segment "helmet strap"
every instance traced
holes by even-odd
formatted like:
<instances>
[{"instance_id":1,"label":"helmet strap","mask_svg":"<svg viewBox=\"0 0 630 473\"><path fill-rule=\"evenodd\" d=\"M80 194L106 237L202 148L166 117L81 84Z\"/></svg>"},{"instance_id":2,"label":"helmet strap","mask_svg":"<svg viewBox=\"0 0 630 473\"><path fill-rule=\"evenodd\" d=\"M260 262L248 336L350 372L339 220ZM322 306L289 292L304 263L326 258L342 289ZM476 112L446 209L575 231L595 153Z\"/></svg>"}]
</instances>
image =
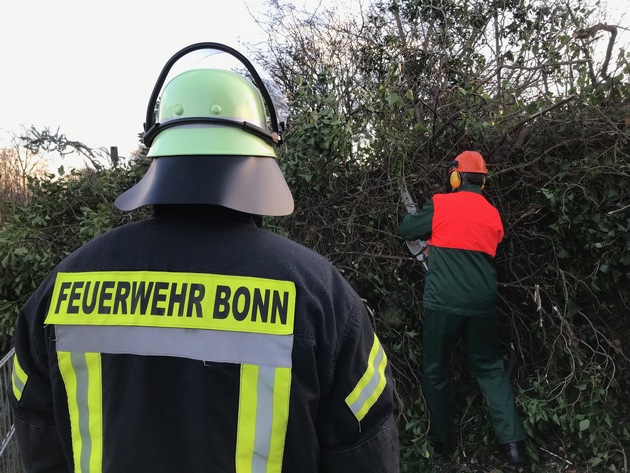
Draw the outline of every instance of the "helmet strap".
<instances>
[{"instance_id":1,"label":"helmet strap","mask_svg":"<svg viewBox=\"0 0 630 473\"><path fill-rule=\"evenodd\" d=\"M271 144L276 144L281 140L277 132L270 133L266 130L248 122L218 117L186 117L184 118L173 119L163 123L155 123L144 133L143 140L146 146L150 147L157 134L169 128L185 125L201 124L212 125L217 125L235 127L257 136L267 141Z\"/></svg>"}]
</instances>

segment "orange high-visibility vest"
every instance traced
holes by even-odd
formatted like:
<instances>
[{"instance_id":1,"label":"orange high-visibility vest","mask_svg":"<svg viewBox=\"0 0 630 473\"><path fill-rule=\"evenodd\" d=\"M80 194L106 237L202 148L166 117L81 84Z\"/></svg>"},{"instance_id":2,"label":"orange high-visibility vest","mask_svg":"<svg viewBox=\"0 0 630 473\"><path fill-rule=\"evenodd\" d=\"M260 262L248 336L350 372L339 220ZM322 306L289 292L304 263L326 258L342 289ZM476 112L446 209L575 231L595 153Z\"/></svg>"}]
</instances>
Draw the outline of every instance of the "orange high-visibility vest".
<instances>
[{"instance_id":1,"label":"orange high-visibility vest","mask_svg":"<svg viewBox=\"0 0 630 473\"><path fill-rule=\"evenodd\" d=\"M497 246L503 238L504 232L500 216L496 208L486 200L484 196L473 192L460 191L448 194L438 194L433 197L434 211L430 244L437 247L449 248L483 252L495 257Z\"/></svg>"}]
</instances>

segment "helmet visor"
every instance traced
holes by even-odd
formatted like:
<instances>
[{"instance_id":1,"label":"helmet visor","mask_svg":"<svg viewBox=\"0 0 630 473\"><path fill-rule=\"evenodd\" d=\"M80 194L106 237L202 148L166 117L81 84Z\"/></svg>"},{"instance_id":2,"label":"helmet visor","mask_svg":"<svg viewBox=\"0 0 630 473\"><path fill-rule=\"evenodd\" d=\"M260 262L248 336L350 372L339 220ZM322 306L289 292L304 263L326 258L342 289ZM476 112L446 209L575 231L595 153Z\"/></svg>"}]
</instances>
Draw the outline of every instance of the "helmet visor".
<instances>
[{"instance_id":1,"label":"helmet visor","mask_svg":"<svg viewBox=\"0 0 630 473\"><path fill-rule=\"evenodd\" d=\"M141 181L118 197L115 202L116 207L124 211L128 211L147 205L172 204L209 204L222 206L254 215L281 216L292 214L294 207L293 198L275 158L255 156L218 156L185 156L163 157L154 160Z\"/></svg>"}]
</instances>

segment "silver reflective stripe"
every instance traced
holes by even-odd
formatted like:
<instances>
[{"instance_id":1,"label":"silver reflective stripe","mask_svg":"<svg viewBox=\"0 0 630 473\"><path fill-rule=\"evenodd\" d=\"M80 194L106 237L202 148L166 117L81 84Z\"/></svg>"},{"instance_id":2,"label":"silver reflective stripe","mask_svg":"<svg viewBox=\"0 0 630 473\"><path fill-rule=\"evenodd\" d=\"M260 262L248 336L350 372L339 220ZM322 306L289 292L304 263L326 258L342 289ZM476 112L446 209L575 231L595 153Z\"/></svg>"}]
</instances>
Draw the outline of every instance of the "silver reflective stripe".
<instances>
[{"instance_id":1,"label":"silver reflective stripe","mask_svg":"<svg viewBox=\"0 0 630 473\"><path fill-rule=\"evenodd\" d=\"M56 325L57 351L84 352L95 352L111 354L130 354L154 356L170 356L207 361L264 365L290 368L293 342L293 335L277 335L221 331L153 327ZM259 350L262 345L265 349Z\"/></svg>"},{"instance_id":2,"label":"silver reflective stripe","mask_svg":"<svg viewBox=\"0 0 630 473\"><path fill-rule=\"evenodd\" d=\"M384 349L380 346L372 364L372 368L373 374L366 386L361 391L358 398L349 406L352 411L357 416L361 410L375 393L381 382L384 375L379 368L385 355Z\"/></svg>"},{"instance_id":3,"label":"silver reflective stripe","mask_svg":"<svg viewBox=\"0 0 630 473\"><path fill-rule=\"evenodd\" d=\"M252 473L266 473L271 444L271 439L273 416L274 413L273 408L274 384L276 369L272 367L264 366L259 366L258 373L256 419L254 446L254 453L252 461Z\"/></svg>"},{"instance_id":4,"label":"silver reflective stripe","mask_svg":"<svg viewBox=\"0 0 630 473\"><path fill-rule=\"evenodd\" d=\"M16 364L14 364L13 369L12 375L12 379L14 390L14 394L17 391L16 398L20 400L22 392L23 392L25 384L20 378L17 371Z\"/></svg>"},{"instance_id":5,"label":"silver reflective stripe","mask_svg":"<svg viewBox=\"0 0 630 473\"><path fill-rule=\"evenodd\" d=\"M17 374L17 372L15 368L15 366L13 366L13 386L17 389L20 394L20 396L15 396L18 400L19 401L22 394L22 391L24 391L24 384Z\"/></svg>"},{"instance_id":6,"label":"silver reflective stripe","mask_svg":"<svg viewBox=\"0 0 630 473\"><path fill-rule=\"evenodd\" d=\"M72 365L76 374L76 400L78 408L79 429L79 433L82 440L82 447L79 461L83 472L90 472L90 461L92 446L92 441L89 428L89 418L90 414L88 406L88 391L89 383L88 368L84 353L70 353Z\"/></svg>"}]
</instances>

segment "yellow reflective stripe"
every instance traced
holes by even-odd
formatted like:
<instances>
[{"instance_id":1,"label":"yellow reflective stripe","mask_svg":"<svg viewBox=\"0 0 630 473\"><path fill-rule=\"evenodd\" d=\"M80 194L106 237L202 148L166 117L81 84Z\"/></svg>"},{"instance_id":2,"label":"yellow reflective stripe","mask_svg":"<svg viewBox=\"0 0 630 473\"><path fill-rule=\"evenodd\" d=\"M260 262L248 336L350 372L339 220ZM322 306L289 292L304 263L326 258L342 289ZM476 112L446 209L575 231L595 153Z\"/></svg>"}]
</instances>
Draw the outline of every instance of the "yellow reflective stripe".
<instances>
[{"instance_id":1,"label":"yellow reflective stripe","mask_svg":"<svg viewBox=\"0 0 630 473\"><path fill-rule=\"evenodd\" d=\"M277 368L276 373L273 390L273 418L268 466L268 473L280 473L282 470L282 466L288 422L291 379L291 369L287 368Z\"/></svg>"},{"instance_id":2,"label":"yellow reflective stripe","mask_svg":"<svg viewBox=\"0 0 630 473\"><path fill-rule=\"evenodd\" d=\"M18 401L21 399L24 388L28 380L28 376L25 372L20 365L18 360L17 355L14 355L13 361L12 384L13 393Z\"/></svg>"},{"instance_id":3,"label":"yellow reflective stripe","mask_svg":"<svg viewBox=\"0 0 630 473\"><path fill-rule=\"evenodd\" d=\"M57 273L50 306L45 323L61 325L86 325L137 326L217 330L284 335L293 334L296 292L295 283L288 281L226 275L168 272L136 271L106 271L108 272Z\"/></svg>"},{"instance_id":4,"label":"yellow reflective stripe","mask_svg":"<svg viewBox=\"0 0 630 473\"><path fill-rule=\"evenodd\" d=\"M241 373L236 449L236 473L281 473L288 421L291 378L291 369L274 367L242 364Z\"/></svg>"},{"instance_id":5,"label":"yellow reflective stripe","mask_svg":"<svg viewBox=\"0 0 630 473\"><path fill-rule=\"evenodd\" d=\"M67 392L73 450L74 469L75 473L102 473L103 444L102 417L102 378L101 357L100 353L82 353L58 352L58 364Z\"/></svg>"},{"instance_id":6,"label":"yellow reflective stripe","mask_svg":"<svg viewBox=\"0 0 630 473\"><path fill-rule=\"evenodd\" d=\"M77 383L75 371L72 365L71 354L68 352L57 352L58 364L66 389L71 428L71 436L73 448L74 468L76 472L80 472L80 463L79 463L82 441L79 428L79 410L77 402Z\"/></svg>"},{"instance_id":7,"label":"yellow reflective stripe","mask_svg":"<svg viewBox=\"0 0 630 473\"><path fill-rule=\"evenodd\" d=\"M239 404L237 431L236 454L236 473L252 473L252 465L255 441L255 424L257 405L258 365L242 364L241 369Z\"/></svg>"},{"instance_id":8,"label":"yellow reflective stripe","mask_svg":"<svg viewBox=\"0 0 630 473\"><path fill-rule=\"evenodd\" d=\"M368 359L368 365L365 372L351 393L346 398L346 403L360 422L363 419L371 407L375 404L386 385L385 369L387 364L387 357L375 333L373 344Z\"/></svg>"}]
</instances>

